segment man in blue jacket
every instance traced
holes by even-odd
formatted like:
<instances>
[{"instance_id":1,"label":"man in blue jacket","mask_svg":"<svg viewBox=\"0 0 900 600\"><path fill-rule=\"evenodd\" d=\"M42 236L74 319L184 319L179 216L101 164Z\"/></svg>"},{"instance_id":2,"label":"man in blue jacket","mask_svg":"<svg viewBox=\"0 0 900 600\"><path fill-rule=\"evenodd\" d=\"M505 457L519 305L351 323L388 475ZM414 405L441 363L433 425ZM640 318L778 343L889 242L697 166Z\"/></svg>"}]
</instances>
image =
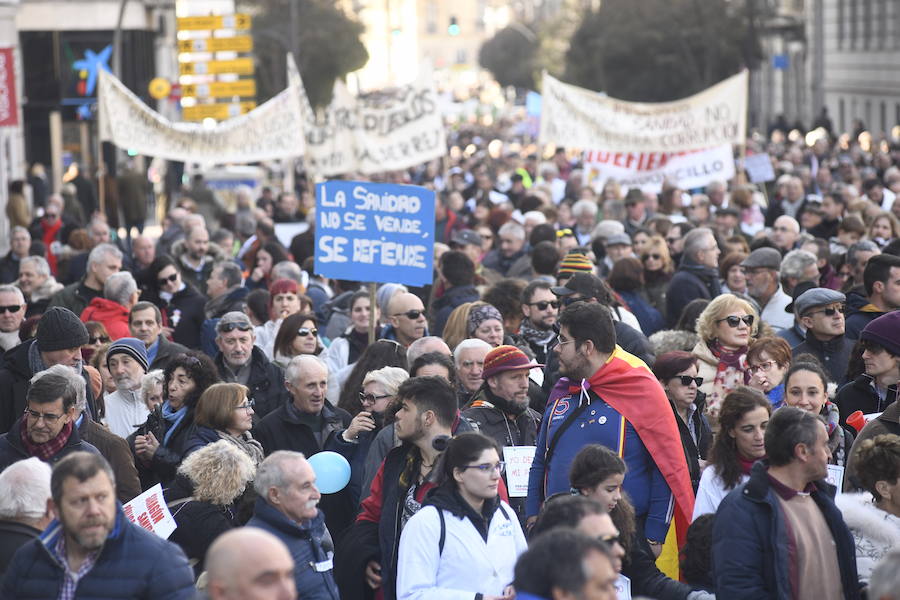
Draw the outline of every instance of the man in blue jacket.
<instances>
[{"instance_id":1,"label":"man in blue jacket","mask_svg":"<svg viewBox=\"0 0 900 600\"><path fill-rule=\"evenodd\" d=\"M193 573L184 554L179 547L130 522L117 502L113 470L101 455L75 451L55 465L51 478L51 491L54 510L58 516L39 537L23 546L13 558L4 580L0 597L22 600L56 598L69 600L76 598L152 598L156 600L188 600L194 598Z\"/></svg>"},{"instance_id":2,"label":"man in blue jacket","mask_svg":"<svg viewBox=\"0 0 900 600\"><path fill-rule=\"evenodd\" d=\"M765 448L769 459L754 464L749 480L732 491L721 503L714 521L712 555L717 597L730 599L841 598L848 600L861 598L857 573L854 540L833 500L835 488L825 482L830 454L827 429L820 417L794 407L783 407L772 415L765 433Z\"/></svg>"},{"instance_id":3,"label":"man in blue jacket","mask_svg":"<svg viewBox=\"0 0 900 600\"><path fill-rule=\"evenodd\" d=\"M298 597L307 600L341 600L333 575L333 544L325 523L324 514L316 507L321 496L317 488L315 472L302 453L287 451L276 451L259 464L254 484L258 496L253 515L247 525L265 530L274 535L286 545L294 561L294 575Z\"/></svg>"}]
</instances>

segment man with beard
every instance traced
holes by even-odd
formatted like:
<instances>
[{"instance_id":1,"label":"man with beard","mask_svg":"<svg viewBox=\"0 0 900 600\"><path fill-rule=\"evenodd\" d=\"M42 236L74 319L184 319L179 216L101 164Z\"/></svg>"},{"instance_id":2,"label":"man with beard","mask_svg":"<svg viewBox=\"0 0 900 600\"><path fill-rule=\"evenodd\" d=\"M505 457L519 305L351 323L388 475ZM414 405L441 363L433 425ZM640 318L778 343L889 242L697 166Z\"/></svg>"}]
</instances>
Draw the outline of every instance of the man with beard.
<instances>
[{"instance_id":1,"label":"man with beard","mask_svg":"<svg viewBox=\"0 0 900 600\"><path fill-rule=\"evenodd\" d=\"M19 329L25 317L26 311L26 304L24 296L20 289L12 285L2 284L0 288L0 352L4 352L17 345L21 342L19 335Z\"/></svg>"},{"instance_id":2,"label":"man with beard","mask_svg":"<svg viewBox=\"0 0 900 600\"><path fill-rule=\"evenodd\" d=\"M209 241L209 234L207 229L201 225L194 224L186 229L185 238L174 243L172 247L172 257L176 259L184 281L190 284L205 296L207 292L207 282L215 265L227 259L225 252L216 244Z\"/></svg>"},{"instance_id":3,"label":"man with beard","mask_svg":"<svg viewBox=\"0 0 900 600\"><path fill-rule=\"evenodd\" d=\"M551 285L545 281L535 280L527 285L522 293L522 312L525 318L521 322L519 333L528 343L538 362L545 362L549 352L549 348L556 334L553 327L556 322L559 308L559 300L551 291Z\"/></svg>"},{"instance_id":4,"label":"man with beard","mask_svg":"<svg viewBox=\"0 0 900 600\"><path fill-rule=\"evenodd\" d=\"M145 343L137 338L126 337L112 343L107 352L106 361L110 374L116 385L116 391L104 398L106 410L105 421L111 432L126 439L135 429L146 421L149 412L141 396L141 379L148 369L148 361Z\"/></svg>"},{"instance_id":5,"label":"man with beard","mask_svg":"<svg viewBox=\"0 0 900 600\"><path fill-rule=\"evenodd\" d=\"M194 598L193 572L179 547L130 522L116 502L114 474L108 464L100 455L78 452L70 455L56 465L51 478L52 504L57 517L39 538L23 546L11 562L0 595L4 598L71 598L80 597L109 597L113 589L118 597L187 600Z\"/></svg>"},{"instance_id":6,"label":"man with beard","mask_svg":"<svg viewBox=\"0 0 900 600\"><path fill-rule=\"evenodd\" d=\"M79 450L100 453L97 449L81 439L74 425L77 416L75 387L68 385L68 380L59 375L47 374L35 379L28 391L27 403L24 415L20 417L9 431L0 437L0 471L17 461L26 459L34 456L45 462L53 464L68 454Z\"/></svg>"},{"instance_id":7,"label":"man with beard","mask_svg":"<svg viewBox=\"0 0 900 600\"><path fill-rule=\"evenodd\" d=\"M568 469L577 452L586 444L599 443L619 453L628 466L623 486L633 503L638 527L658 557L669 528L673 505L678 540L683 540L692 515L694 497L688 467L674 416L662 387L644 363L616 345L616 335L610 311L599 304L576 302L567 308L559 318L560 331L554 351L558 356L561 378L551 392L536 443L537 448L530 472L526 510L529 520L537 515L544 500L556 493L569 490Z\"/></svg>"},{"instance_id":8,"label":"man with beard","mask_svg":"<svg viewBox=\"0 0 900 600\"><path fill-rule=\"evenodd\" d=\"M464 417L476 422L481 433L495 440L499 448L511 446L534 446L541 415L529 407L529 369L545 366L531 361L523 351L511 345L502 345L493 349L485 356L482 376L484 383L468 408L462 413ZM510 503L524 523L524 497L516 497Z\"/></svg>"}]
</instances>

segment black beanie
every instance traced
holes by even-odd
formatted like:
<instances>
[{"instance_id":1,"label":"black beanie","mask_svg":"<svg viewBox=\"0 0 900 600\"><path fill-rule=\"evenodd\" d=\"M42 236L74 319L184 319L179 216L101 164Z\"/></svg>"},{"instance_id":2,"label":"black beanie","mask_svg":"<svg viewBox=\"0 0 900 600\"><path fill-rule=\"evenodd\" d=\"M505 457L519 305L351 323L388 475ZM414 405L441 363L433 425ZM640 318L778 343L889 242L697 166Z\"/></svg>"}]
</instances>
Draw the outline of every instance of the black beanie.
<instances>
[{"instance_id":1,"label":"black beanie","mask_svg":"<svg viewBox=\"0 0 900 600\"><path fill-rule=\"evenodd\" d=\"M85 325L72 311L63 307L56 306L48 309L41 317L38 323L36 337L39 350L44 352L78 348L89 342L89 335Z\"/></svg>"}]
</instances>

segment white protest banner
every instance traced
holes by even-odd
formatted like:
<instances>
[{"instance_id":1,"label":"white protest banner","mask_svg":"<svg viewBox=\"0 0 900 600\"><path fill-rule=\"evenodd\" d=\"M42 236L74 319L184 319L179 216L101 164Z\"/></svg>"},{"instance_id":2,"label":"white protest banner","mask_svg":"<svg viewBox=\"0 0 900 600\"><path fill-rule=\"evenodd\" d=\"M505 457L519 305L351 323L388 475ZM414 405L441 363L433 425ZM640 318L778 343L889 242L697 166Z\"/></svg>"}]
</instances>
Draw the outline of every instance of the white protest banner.
<instances>
[{"instance_id":1,"label":"white protest banner","mask_svg":"<svg viewBox=\"0 0 900 600\"><path fill-rule=\"evenodd\" d=\"M726 144L741 144L745 143L748 74L746 70L695 95L678 101L661 103L639 103L620 100L595 92L564 83L545 73L543 80L540 143L585 149L598 148L612 152L677 152L706 149Z\"/></svg>"},{"instance_id":2,"label":"white protest banner","mask_svg":"<svg viewBox=\"0 0 900 600\"><path fill-rule=\"evenodd\" d=\"M661 192L664 182L671 183L683 189L702 187L715 180L725 181L733 177L735 170L731 144L726 144L715 148L692 152L666 153L661 152L629 153L598 151L594 150L583 153L583 170L584 182L600 191L609 179L615 180L623 189L638 188L648 192Z\"/></svg>"},{"instance_id":3,"label":"white protest banner","mask_svg":"<svg viewBox=\"0 0 900 600\"><path fill-rule=\"evenodd\" d=\"M837 494L842 494L845 467L843 466L829 464L827 467L827 473L826 481L837 488Z\"/></svg>"},{"instance_id":4,"label":"white protest banner","mask_svg":"<svg viewBox=\"0 0 900 600\"><path fill-rule=\"evenodd\" d=\"M526 497L528 494L528 482L531 465L535 454L536 446L503 446L503 452L504 460L506 464L506 478L509 497Z\"/></svg>"},{"instance_id":5,"label":"white protest banner","mask_svg":"<svg viewBox=\"0 0 900 600\"><path fill-rule=\"evenodd\" d=\"M100 70L98 89L99 127L101 140L111 142L120 147L143 155L197 163L216 164L231 162L242 163L279 159L303 155L305 148L299 90L291 85L272 99L247 114L220 122L211 128L195 123L173 123L150 108L109 72Z\"/></svg>"},{"instance_id":6,"label":"white protest banner","mask_svg":"<svg viewBox=\"0 0 900 600\"><path fill-rule=\"evenodd\" d=\"M177 527L176 523L168 508L164 498L161 484L157 484L127 503L123 505L123 510L126 516L131 522L136 524L164 539L168 538Z\"/></svg>"},{"instance_id":7,"label":"white protest banner","mask_svg":"<svg viewBox=\"0 0 900 600\"><path fill-rule=\"evenodd\" d=\"M747 155L744 160L744 167L747 173L749 181L753 183L759 183L771 181L775 179L775 175L770 156L764 152L763 154Z\"/></svg>"}]
</instances>

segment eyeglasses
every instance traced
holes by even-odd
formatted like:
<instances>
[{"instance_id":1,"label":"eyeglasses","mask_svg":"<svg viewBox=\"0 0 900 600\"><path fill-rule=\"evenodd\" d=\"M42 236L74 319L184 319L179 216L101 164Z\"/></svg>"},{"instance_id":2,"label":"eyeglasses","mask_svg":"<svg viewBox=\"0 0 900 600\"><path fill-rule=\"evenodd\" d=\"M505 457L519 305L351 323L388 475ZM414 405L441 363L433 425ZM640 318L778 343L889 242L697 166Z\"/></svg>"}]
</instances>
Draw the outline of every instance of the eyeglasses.
<instances>
[{"instance_id":1,"label":"eyeglasses","mask_svg":"<svg viewBox=\"0 0 900 600\"><path fill-rule=\"evenodd\" d=\"M459 466L460 470L475 469L479 470L483 473L488 473L493 471L497 471L501 474L504 473L506 464L504 461L501 461L493 464L488 463L477 465L471 465L460 467Z\"/></svg>"},{"instance_id":2,"label":"eyeglasses","mask_svg":"<svg viewBox=\"0 0 900 600\"><path fill-rule=\"evenodd\" d=\"M99 336L97 337L90 337L89 340L89 344L93 345L95 344L99 344L106 343L110 341L110 338L105 336Z\"/></svg>"},{"instance_id":3,"label":"eyeglasses","mask_svg":"<svg viewBox=\"0 0 900 600\"><path fill-rule=\"evenodd\" d=\"M255 405L255 400L250 399L244 403L234 407L234 410L245 410L247 411L252 410Z\"/></svg>"},{"instance_id":4,"label":"eyeglasses","mask_svg":"<svg viewBox=\"0 0 900 600\"><path fill-rule=\"evenodd\" d=\"M404 316L411 320L416 320L420 318L426 312L423 310L410 310L403 313L398 313L394 315L395 317Z\"/></svg>"},{"instance_id":5,"label":"eyeglasses","mask_svg":"<svg viewBox=\"0 0 900 600\"><path fill-rule=\"evenodd\" d=\"M298 335L302 337L306 337L310 335L317 336L318 332L317 328L310 328L302 327L298 329Z\"/></svg>"},{"instance_id":6,"label":"eyeglasses","mask_svg":"<svg viewBox=\"0 0 900 600\"><path fill-rule=\"evenodd\" d=\"M35 422L37 422L42 419L48 424L54 424L64 415L59 415L51 413L43 413L26 408L24 412L27 418Z\"/></svg>"},{"instance_id":7,"label":"eyeglasses","mask_svg":"<svg viewBox=\"0 0 900 600\"><path fill-rule=\"evenodd\" d=\"M530 306L536 307L539 311L543 311L550 307L557 309L559 308L559 301L540 301L538 302L526 303Z\"/></svg>"},{"instance_id":8,"label":"eyeglasses","mask_svg":"<svg viewBox=\"0 0 900 600\"><path fill-rule=\"evenodd\" d=\"M177 272L167 277L157 279L159 286L165 286L169 282L175 282L179 276Z\"/></svg>"},{"instance_id":9,"label":"eyeglasses","mask_svg":"<svg viewBox=\"0 0 900 600\"><path fill-rule=\"evenodd\" d=\"M768 373L771 369L777 365L777 361L770 360L756 365L749 365L748 370L752 375L761 370L764 373Z\"/></svg>"},{"instance_id":10,"label":"eyeglasses","mask_svg":"<svg viewBox=\"0 0 900 600\"><path fill-rule=\"evenodd\" d=\"M237 329L241 331L249 331L252 329L252 325L248 323L242 322L232 322L230 323L221 324L218 326L218 330L223 333L227 333Z\"/></svg>"},{"instance_id":11,"label":"eyeglasses","mask_svg":"<svg viewBox=\"0 0 900 600\"><path fill-rule=\"evenodd\" d=\"M557 339L557 345L562 345L576 341L577 340L571 339L573 340L564 340L558 335L556 339Z\"/></svg>"},{"instance_id":12,"label":"eyeglasses","mask_svg":"<svg viewBox=\"0 0 900 600\"><path fill-rule=\"evenodd\" d=\"M661 260L662 256L659 254L645 254L647 255L643 255L642 259L645 261L649 259L657 260Z\"/></svg>"},{"instance_id":13,"label":"eyeglasses","mask_svg":"<svg viewBox=\"0 0 900 600\"><path fill-rule=\"evenodd\" d=\"M696 383L697 387L701 386L704 380L704 377L695 377L684 375L675 376L671 379L678 379L683 386L689 386L692 382Z\"/></svg>"},{"instance_id":14,"label":"eyeglasses","mask_svg":"<svg viewBox=\"0 0 900 600\"><path fill-rule=\"evenodd\" d=\"M715 322L718 323L725 321L732 328L736 328L740 325L741 321L749 327L752 327L755 319L754 315L744 315L743 317L739 317L734 315L730 315L726 317L718 320Z\"/></svg>"},{"instance_id":15,"label":"eyeglasses","mask_svg":"<svg viewBox=\"0 0 900 600\"><path fill-rule=\"evenodd\" d=\"M0 314L8 313L15 313L19 311L23 308L23 305L10 305L6 306L0 306Z\"/></svg>"},{"instance_id":16,"label":"eyeglasses","mask_svg":"<svg viewBox=\"0 0 900 600\"><path fill-rule=\"evenodd\" d=\"M376 395L359 391L359 399L362 404L375 404L378 400L394 396L390 394Z\"/></svg>"},{"instance_id":17,"label":"eyeglasses","mask_svg":"<svg viewBox=\"0 0 900 600\"><path fill-rule=\"evenodd\" d=\"M470 369L477 365L480 369L484 367L484 361L463 360L460 364L460 366L466 369Z\"/></svg>"},{"instance_id":18,"label":"eyeglasses","mask_svg":"<svg viewBox=\"0 0 900 600\"><path fill-rule=\"evenodd\" d=\"M833 317L836 313L845 314L846 310L845 306L842 305L838 307L830 307L825 309L814 311L808 312L806 316L809 316L820 313L824 314L828 317Z\"/></svg>"}]
</instances>

